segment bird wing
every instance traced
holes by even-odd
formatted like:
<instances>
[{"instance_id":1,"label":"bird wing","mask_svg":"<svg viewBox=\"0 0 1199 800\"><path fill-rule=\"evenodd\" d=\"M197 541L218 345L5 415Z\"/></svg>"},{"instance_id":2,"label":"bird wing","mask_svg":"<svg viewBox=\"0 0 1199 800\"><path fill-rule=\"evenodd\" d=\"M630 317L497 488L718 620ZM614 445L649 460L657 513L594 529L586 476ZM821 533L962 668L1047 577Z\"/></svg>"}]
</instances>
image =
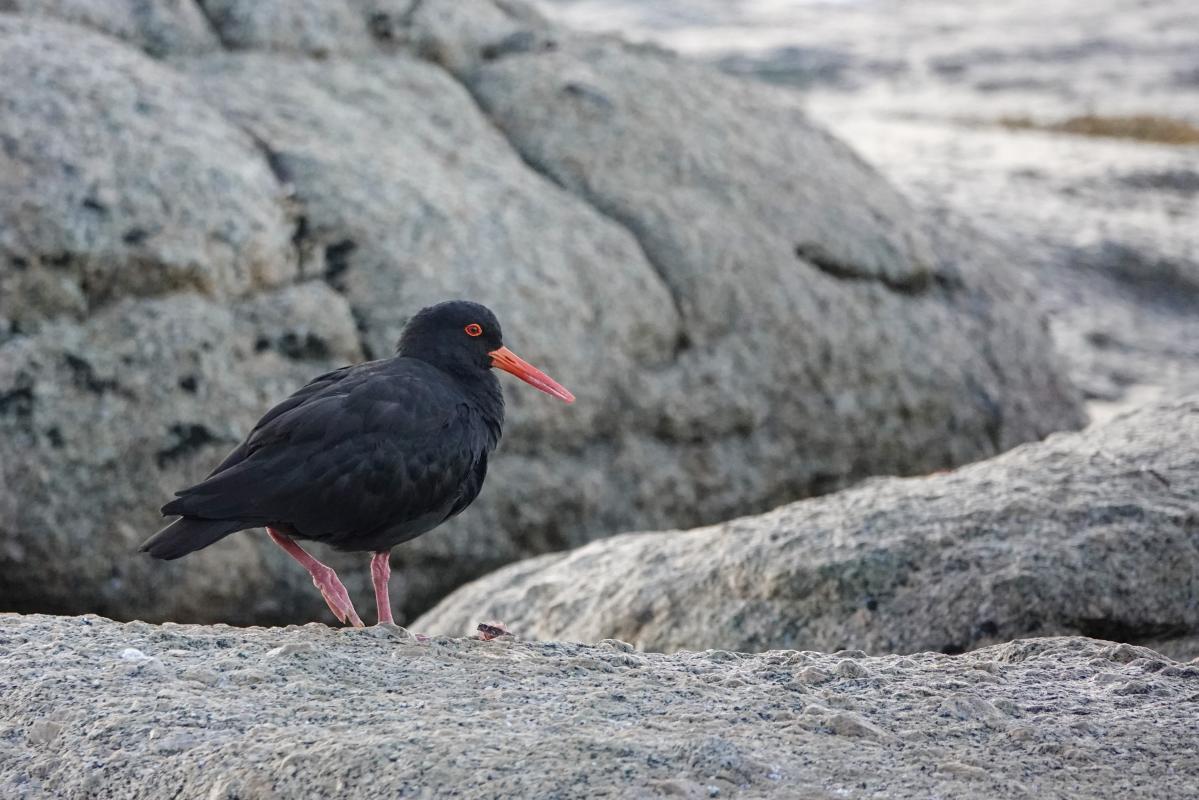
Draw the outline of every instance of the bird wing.
<instances>
[{"instance_id":1,"label":"bird wing","mask_svg":"<svg viewBox=\"0 0 1199 800\"><path fill-rule=\"evenodd\" d=\"M209 478L244 460L251 451L251 442L260 431L281 415L298 407L337 384L365 365L358 366L350 365L318 376L286 399L270 409L256 424L247 438L213 469Z\"/></svg>"},{"instance_id":2,"label":"bird wing","mask_svg":"<svg viewBox=\"0 0 1199 800\"><path fill-rule=\"evenodd\" d=\"M357 538L403 520L439 522L450 514L480 459L485 459L488 445L471 420L473 412L440 374L418 367L398 372L355 368L345 374L323 376L270 411L214 475L183 492L162 511L209 519L238 519L257 524L285 523L306 538L336 543L349 537Z\"/></svg>"}]
</instances>

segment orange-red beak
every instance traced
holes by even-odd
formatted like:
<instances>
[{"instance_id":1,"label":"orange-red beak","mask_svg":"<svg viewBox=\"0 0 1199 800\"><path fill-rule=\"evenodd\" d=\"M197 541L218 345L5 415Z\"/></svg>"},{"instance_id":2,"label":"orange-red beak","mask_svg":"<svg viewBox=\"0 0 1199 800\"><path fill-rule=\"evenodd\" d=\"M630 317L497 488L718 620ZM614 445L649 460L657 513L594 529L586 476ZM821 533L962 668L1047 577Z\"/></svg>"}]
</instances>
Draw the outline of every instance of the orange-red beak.
<instances>
[{"instance_id":1,"label":"orange-red beak","mask_svg":"<svg viewBox=\"0 0 1199 800\"><path fill-rule=\"evenodd\" d=\"M544 392L571 404L575 399L573 394L544 373L519 357L506 347L502 347L490 352L493 366L514 375L527 383Z\"/></svg>"}]
</instances>

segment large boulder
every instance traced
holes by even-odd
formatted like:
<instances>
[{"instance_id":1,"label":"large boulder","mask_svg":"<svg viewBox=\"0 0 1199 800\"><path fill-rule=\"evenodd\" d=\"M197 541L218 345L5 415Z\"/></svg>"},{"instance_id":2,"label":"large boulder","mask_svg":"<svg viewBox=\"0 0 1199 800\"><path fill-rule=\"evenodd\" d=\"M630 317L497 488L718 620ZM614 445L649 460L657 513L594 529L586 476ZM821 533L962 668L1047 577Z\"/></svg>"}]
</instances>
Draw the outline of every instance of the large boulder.
<instances>
[{"instance_id":1,"label":"large boulder","mask_svg":"<svg viewBox=\"0 0 1199 800\"><path fill-rule=\"evenodd\" d=\"M873 652L960 651L1020 636L1075 633L1136 642L1190 635L1179 649L1196 648L1199 619L1199 396L1141 410L1078 434L1062 434L951 473L920 478L876 480L832 496L796 503L767 514L691 531L631 534L515 564L460 589L413 625L433 633L472 630L479 621L496 617L524 636L592 641L612 636L655 651L714 647L740 650L857 648Z\"/></svg>"},{"instance_id":2,"label":"large boulder","mask_svg":"<svg viewBox=\"0 0 1199 800\"><path fill-rule=\"evenodd\" d=\"M0 0L0 12L18 12L25 15L55 18L93 29L123 39L156 56L191 54L219 49L220 42L205 12L204 5L196 0Z\"/></svg>"},{"instance_id":3,"label":"large boulder","mask_svg":"<svg viewBox=\"0 0 1199 800\"><path fill-rule=\"evenodd\" d=\"M1176 397L1199 391L1199 226L1186 223L1199 218L1199 162L1194 147L1169 146L1039 131L1015 131L926 120L881 119L862 115L841 118L836 130L862 150L921 205L938 215L957 215L993 231L1010 260L1020 258L1038 286L1038 300L1049 313L1052 339L1065 358L1069 376L1085 395L1092 420L1102 418L1121 406L1132 407L1152 396Z\"/></svg>"},{"instance_id":4,"label":"large boulder","mask_svg":"<svg viewBox=\"0 0 1199 800\"><path fill-rule=\"evenodd\" d=\"M1052 337L1088 404L1091 419L1101 419L1159 396L1178 397L1199 391L1199 224L1199 162L1185 132L1199 123L1199 71L1192 34L1199 24L1193 0L1162 0L1148 5L1130 0L1008 0L983 14L958 14L954 0L830 3L695 3L690 0L608 0L538 0L549 15L584 29L609 30L618 23L622 32L715 62L729 71L787 85L802 92L807 110L873 163L918 205L934 215L964 217L1001 240L1005 256L1036 282L1038 302L1049 312ZM1103 20L1104 35L1096 36L1095 20Z\"/></svg>"},{"instance_id":5,"label":"large boulder","mask_svg":"<svg viewBox=\"0 0 1199 800\"><path fill-rule=\"evenodd\" d=\"M47 322L37 335L18 337L0 347L0 570L0 603L9 610L70 611L83 608L124 616L193 619L216 616L234 622L311 618L324 606L307 577L280 550L244 535L169 567L135 552L139 543L162 523L156 508L177 489L205 474L235 444L271 401L286 394L307 377L360 357L353 319L345 300L323 283L314 282L279 290L227 306L190 293L146 301L125 300L79 324L64 320Z\"/></svg>"},{"instance_id":6,"label":"large boulder","mask_svg":"<svg viewBox=\"0 0 1199 800\"><path fill-rule=\"evenodd\" d=\"M234 50L270 50L302 53L321 58L333 55L365 55L390 44L395 31L414 5L416 0L250 0L199 0L217 36L226 48Z\"/></svg>"},{"instance_id":7,"label":"large boulder","mask_svg":"<svg viewBox=\"0 0 1199 800\"><path fill-rule=\"evenodd\" d=\"M931 224L853 153L807 119L791 97L646 49L573 36L512 2L340 2L324 8L334 22L313 27L288 4L215 1L202 4L223 49L184 46L156 62L141 35L61 11L130 43L31 16L0 15L0 60L25 78L0 90L27 113L0 120L14 129L0 182L19 191L8 207L0 199L0 242L15 241L0 278L15 291L0 338L8 391L32 413L0 416L7 440L26 442L13 458L39 464L41 499L0 520L7 547L24 552L54 531L85 552L84 529L152 531L152 511L177 487L201 477L268 404L339 358L386 356L407 317L426 302L467 295L495 307L513 347L557 376L582 398L569 409L514 385L506 437L482 497L466 515L395 553L399 612L410 617L464 581L520 557L576 546L619 530L702 524L831 490L876 473L921 473L977 459L1081 422L1080 407L1031 308L1031 297L970 233ZM201 293L187 300L238 318L243 304L267 303L275 287L311 277L338 294L329 324L355 323L351 347L303 351L280 372L245 349L250 332L218 350L231 362L205 376L213 402L189 412L207 430L229 430L168 470L151 458L131 482L122 471L76 485L73 456L44 435L60 414L43 396L86 410L92 397L65 372L12 366L59 338L85 342L184 290ZM195 568L197 597L175 602L155 592L121 606L120 592L104 590L108 613L247 621L255 611L204 585L205 560L200 557L164 568L163 590ZM99 432L81 426L72 441L139 453L171 448L172 403L188 403L168 382L155 389L148 427L140 397ZM122 372L141 382L201 356L199 338L180 337L174 349L136 357ZM0 588L0 607L95 610L81 599L68 607L32 573L19 591ZM106 556L79 563L81 584L141 585L144 570ZM266 338L282 342L312 319L278 314ZM285 600L279 606L301 620L314 606ZM95 69L70 71L72 52L84 53ZM273 582L248 580L248 593L269 595ZM106 216L88 199L102 193Z\"/></svg>"},{"instance_id":8,"label":"large boulder","mask_svg":"<svg viewBox=\"0 0 1199 800\"><path fill-rule=\"evenodd\" d=\"M280 186L252 138L200 99L195 89L179 73L115 41L55 22L0 15L0 148L0 327L29 330L44 318L62 315L81 317L116 298L197 288L215 297L235 296L294 280L298 264L291 240L293 227Z\"/></svg>"},{"instance_id":9,"label":"large boulder","mask_svg":"<svg viewBox=\"0 0 1199 800\"><path fill-rule=\"evenodd\" d=\"M393 626L341 632L316 625L283 629L124 625L95 617L60 618L0 616L0 691L6 699L0 738L0 793L7 797L239 798L504 797L1066 797L1191 799L1199 779L1194 702L1199 666L1175 663L1149 649L1080 638L1026 640L967 654L869 657L853 651L830 654L777 651L753 656L722 651L665 655L639 653L620 641L592 645L441 639L421 644Z\"/></svg>"}]
</instances>

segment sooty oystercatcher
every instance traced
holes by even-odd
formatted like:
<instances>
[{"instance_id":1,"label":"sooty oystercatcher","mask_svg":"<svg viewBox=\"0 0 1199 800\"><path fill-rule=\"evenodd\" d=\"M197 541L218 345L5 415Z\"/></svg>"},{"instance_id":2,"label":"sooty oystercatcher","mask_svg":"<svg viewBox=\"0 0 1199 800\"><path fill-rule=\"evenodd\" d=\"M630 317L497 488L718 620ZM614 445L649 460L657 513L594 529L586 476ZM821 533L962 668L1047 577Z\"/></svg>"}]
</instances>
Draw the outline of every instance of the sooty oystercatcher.
<instances>
[{"instance_id":1,"label":"sooty oystercatcher","mask_svg":"<svg viewBox=\"0 0 1199 800\"><path fill-rule=\"evenodd\" d=\"M205 547L236 531L263 526L272 539L307 569L336 617L344 623L363 626L344 586L333 571L301 548L296 539L322 542L342 551L372 551L371 570L380 622L392 622L388 590L390 548L428 532L466 508L480 493L489 457L500 439L504 412L502 389L491 367L497 367L568 403L575 399L569 391L503 346L501 328L492 311L477 303L451 300L419 311L405 326L394 357L345 367L320 376L266 413L246 438L204 481L182 491L162 508L162 514L181 516L143 543L140 549L159 559L174 559Z\"/></svg>"}]
</instances>

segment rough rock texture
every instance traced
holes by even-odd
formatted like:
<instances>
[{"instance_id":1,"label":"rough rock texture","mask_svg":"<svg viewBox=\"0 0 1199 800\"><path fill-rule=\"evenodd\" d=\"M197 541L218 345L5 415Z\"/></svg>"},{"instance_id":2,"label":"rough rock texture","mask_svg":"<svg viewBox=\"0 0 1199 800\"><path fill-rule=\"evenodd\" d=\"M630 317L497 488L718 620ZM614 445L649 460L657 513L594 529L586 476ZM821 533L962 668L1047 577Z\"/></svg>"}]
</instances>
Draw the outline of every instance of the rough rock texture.
<instances>
[{"instance_id":1,"label":"rough rock texture","mask_svg":"<svg viewBox=\"0 0 1199 800\"><path fill-rule=\"evenodd\" d=\"M176 72L115 41L64 25L0 15L0 109L0 318L28 331L41 319L58 315L81 316L115 298L195 288L219 298L294 280L297 270L283 193L252 139L199 98L195 90Z\"/></svg>"},{"instance_id":2,"label":"rough rock texture","mask_svg":"<svg viewBox=\"0 0 1199 800\"><path fill-rule=\"evenodd\" d=\"M261 0L253 3L242 0L199 0L220 41L226 48L295 51L318 57L367 54L388 43L393 27L403 19L415 3L411 0Z\"/></svg>"},{"instance_id":3,"label":"rough rock texture","mask_svg":"<svg viewBox=\"0 0 1199 800\"><path fill-rule=\"evenodd\" d=\"M413 624L414 629L435 633L471 631L479 620L497 618L526 637L592 640L617 637L651 650L714 647L742 650L856 648L872 652L959 651L1020 636L1073 633L1136 641L1199 634L1199 396L1146 408L1078 434L1062 434L948 474L908 479L882 479L824 498L796 503L763 515L687 532L632 534L512 565L462 588Z\"/></svg>"},{"instance_id":4,"label":"rough rock texture","mask_svg":"<svg viewBox=\"0 0 1199 800\"><path fill-rule=\"evenodd\" d=\"M211 469L213 454L232 448L266 405L309 376L360 357L353 320L346 301L323 283L313 281L229 305L186 294L144 302L122 301L78 325L65 321L47 322L37 335L15 338L0 350L0 585L5 608L22 611L91 608L103 613L188 619L225 614L236 620L318 615L324 605L304 573L281 552L255 545L257 537L235 537L190 559L187 568L166 567L135 552L138 544L161 523L153 498L167 498L180 486Z\"/></svg>"},{"instance_id":5,"label":"rough rock texture","mask_svg":"<svg viewBox=\"0 0 1199 800\"><path fill-rule=\"evenodd\" d=\"M816 81L806 95L808 107L935 216L961 216L999 240L1006 260L1024 266L1050 319L1052 336L1096 420L1157 397L1176 397L1199 390L1199 224L1199 147L1003 129L994 123L1007 116L1051 124L1078 115L1154 115L1199 124L1199 62L1193 42L1199 26L1199 7L1185 0L1142 3L1132 0L1014 0L976 15L943 0L923 0L917 3L883 3L795 19L798 48L818 43L852 54L839 82ZM905 65L892 74L869 65L870 59Z\"/></svg>"},{"instance_id":6,"label":"rough rock texture","mask_svg":"<svg viewBox=\"0 0 1199 800\"><path fill-rule=\"evenodd\" d=\"M813 128L793 95L747 90L745 82L714 76L708 68L614 42L572 41L549 52L506 55L489 63L469 80L481 103L529 162L637 233L685 311L692 311L724 294L734 313L750 298L736 296L736 280L756 262L764 262L762 278L784 286L786 273L801 273L782 253L833 269L840 278L878 281L898 289L917 290L934 278L933 254L906 202L840 141ZM717 235L729 223L747 234L728 241ZM844 165L834 174L818 168L828 162ZM689 218L690 228L670 223Z\"/></svg>"},{"instance_id":7,"label":"rough rock texture","mask_svg":"<svg viewBox=\"0 0 1199 800\"><path fill-rule=\"evenodd\" d=\"M93 29L127 41L155 56L201 53L220 48L220 44L203 11L203 5L195 0L0 0L0 12L17 12L28 15L56 18Z\"/></svg>"},{"instance_id":8,"label":"rough rock texture","mask_svg":"<svg viewBox=\"0 0 1199 800\"><path fill-rule=\"evenodd\" d=\"M1174 397L1199 391L1199 223L1199 149L1033 132L1009 132L989 127L950 125L934 121L877 120L861 117L843 121L838 130L857 144L925 206L938 216L964 216L1001 239L998 248L1008 262L1027 264L1027 279L1036 285L1039 304L1047 310L1053 340L1064 356L1070 378L1084 393L1092 419L1100 419L1158 397Z\"/></svg>"},{"instance_id":9,"label":"rough rock texture","mask_svg":"<svg viewBox=\"0 0 1199 800\"><path fill-rule=\"evenodd\" d=\"M541 0L547 14L588 30L619 30L717 63L730 72L752 75L801 90L805 107L938 218L963 218L1001 242L1000 256L1024 272L1051 319L1051 333L1095 420L1158 397L1176 397L1199 390L1199 224L1199 148L1003 128L1002 118L1053 124L1078 115L1149 115L1199 123L1199 61L1194 44L1199 8L1189 0L1012 0L979 8L947 0L877 0L832 4L610 0Z\"/></svg>"},{"instance_id":10,"label":"rough rock texture","mask_svg":"<svg viewBox=\"0 0 1199 800\"><path fill-rule=\"evenodd\" d=\"M317 62L252 54L205 60L194 65L195 82L217 107L271 146L275 168L286 178L304 212L304 263L343 293L356 310L368 353L389 355L411 310L450 296L486 297L499 310L512 347L540 361L553 352L553 373L574 376L573 385L606 387L619 397L628 394L630 377L657 365L670 353L670 332L679 320L661 313L670 296L644 261L633 238L624 229L593 213L588 206L529 171L457 82L439 67L408 57L396 57L383 72L372 62ZM603 401L584 403L566 413L533 395L508 392L513 446L532 451L547 443L581 445L589 431L625 425ZM598 309L620 304L619 312Z\"/></svg>"},{"instance_id":11,"label":"rough rock texture","mask_svg":"<svg viewBox=\"0 0 1199 800\"><path fill-rule=\"evenodd\" d=\"M234 798L507 797L977 797L1193 798L1199 783L1199 718L1194 713L1199 666L1179 664L1145 648L1080 638L1032 639L955 657L933 654L871 658L853 651L830 654L777 651L753 656L718 650L669 656L641 653L616 640L594 645L439 639L420 645L399 628L335 631L316 625L282 629L124 625L97 618L4 617L0 616L0 793L7 797Z\"/></svg>"},{"instance_id":12,"label":"rough rock texture","mask_svg":"<svg viewBox=\"0 0 1199 800\"><path fill-rule=\"evenodd\" d=\"M464 581L519 557L575 546L619 530L701 524L837 488L869 474L925 472L970 461L1081 422L1080 408L1022 288L968 233L933 224L775 88L725 78L661 52L568 34L516 3L356 0L325 4L208 0L200 5L219 48L146 31L190 30L191 10L127 4L47 4L28 14L0 14L0 64L10 65L0 96L17 113L1 115L0 202L0 458L17 486L0 503L0 569L25 571L18 591L0 583L0 607L233 621L310 619L314 602L272 601L277 576L262 536L243 535L234 550L163 566L156 582L116 550L154 529L153 512L175 488L201 477L268 404L335 361L386 355L407 315L429 301L468 294L496 308L513 347L570 386L582 400L569 410L513 386L507 435L480 502L454 524L397 551L395 598L403 619ZM119 330L129 360L98 374L130 391L103 395L114 408L95 425L96 396L84 368L63 367L62 341L99 363ZM323 282L328 305L272 306L276 292L295 282ZM175 385L192 362L204 363L203 405ZM164 345L146 319L179 305L180 325ZM235 602L228 576L208 573L236 556L244 589ZM362 559L338 560L354 592L367 574ZM71 551L70 580L44 554ZM325 326L337 328L336 346L307 340ZM247 308L260 321L221 332ZM177 447L183 438L187 459L145 457ZM49 13L123 39L48 20Z\"/></svg>"}]
</instances>

